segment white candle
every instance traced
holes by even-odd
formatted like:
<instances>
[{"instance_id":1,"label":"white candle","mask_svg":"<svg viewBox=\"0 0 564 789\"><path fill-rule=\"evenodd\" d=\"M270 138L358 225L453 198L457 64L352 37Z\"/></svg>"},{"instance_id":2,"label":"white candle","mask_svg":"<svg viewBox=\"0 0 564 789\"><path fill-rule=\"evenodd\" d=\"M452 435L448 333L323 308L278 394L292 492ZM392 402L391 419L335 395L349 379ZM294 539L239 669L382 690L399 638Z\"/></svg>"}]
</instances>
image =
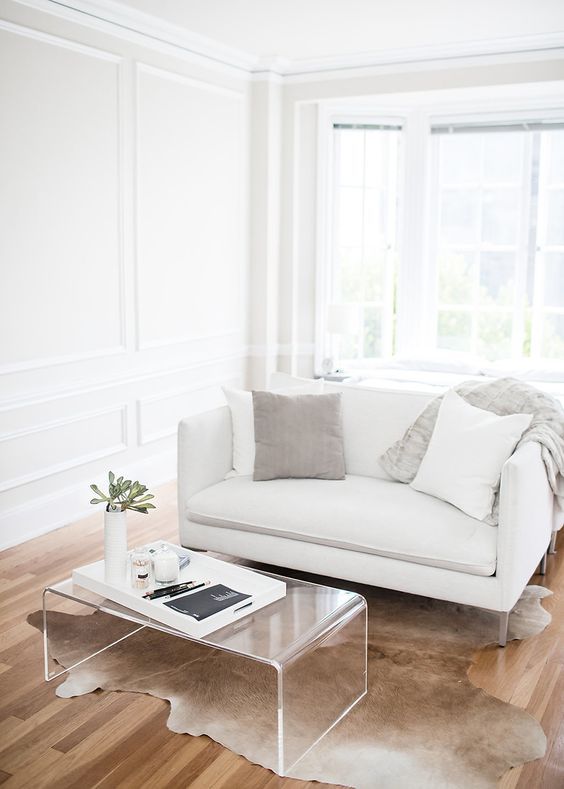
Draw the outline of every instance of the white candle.
<instances>
[{"instance_id":1,"label":"white candle","mask_svg":"<svg viewBox=\"0 0 564 789\"><path fill-rule=\"evenodd\" d=\"M154 577L156 583L169 583L177 580L179 571L179 559L176 553L164 546L155 553L153 559Z\"/></svg>"}]
</instances>

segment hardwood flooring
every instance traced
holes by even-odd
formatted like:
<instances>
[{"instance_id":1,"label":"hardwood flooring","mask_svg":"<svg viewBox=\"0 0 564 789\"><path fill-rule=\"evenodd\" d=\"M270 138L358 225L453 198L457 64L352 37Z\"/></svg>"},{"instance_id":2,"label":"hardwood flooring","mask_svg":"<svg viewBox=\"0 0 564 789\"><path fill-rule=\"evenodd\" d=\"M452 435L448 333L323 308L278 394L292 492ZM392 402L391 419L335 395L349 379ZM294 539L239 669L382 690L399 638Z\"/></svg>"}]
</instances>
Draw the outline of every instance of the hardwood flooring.
<instances>
[{"instance_id":1,"label":"hardwood flooring","mask_svg":"<svg viewBox=\"0 0 564 789\"><path fill-rule=\"evenodd\" d=\"M129 693L94 693L74 699L60 699L53 694L59 679L47 684L43 681L42 640L26 620L27 614L40 608L42 588L68 577L73 567L102 558L102 517L101 513L0 553L0 781L6 788L77 787L175 789L322 789L327 785L282 779L221 747L208 738L174 734L165 727L169 705L160 699ZM562 789L564 785L564 536L561 532L557 554L549 558L547 576L534 576L533 582L550 588L554 594L543 602L554 618L550 627L539 636L522 642L511 642L504 650L491 646L480 651L470 672L471 681L496 696L526 709L541 722L549 741L545 758L508 772L500 783L501 789ZM129 514L130 546L161 538L177 541L175 486L170 484L158 489L158 509L149 516Z\"/></svg>"}]
</instances>

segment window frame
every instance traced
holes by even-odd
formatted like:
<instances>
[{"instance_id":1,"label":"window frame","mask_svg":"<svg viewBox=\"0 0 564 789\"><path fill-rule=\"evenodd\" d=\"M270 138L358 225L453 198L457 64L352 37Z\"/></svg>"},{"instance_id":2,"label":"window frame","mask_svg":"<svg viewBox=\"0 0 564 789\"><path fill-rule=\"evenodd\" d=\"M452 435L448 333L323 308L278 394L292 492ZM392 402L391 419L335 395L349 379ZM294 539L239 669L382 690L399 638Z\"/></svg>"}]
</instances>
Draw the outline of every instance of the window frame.
<instances>
[{"instance_id":1,"label":"window frame","mask_svg":"<svg viewBox=\"0 0 564 789\"><path fill-rule=\"evenodd\" d=\"M342 103L318 102L317 221L316 245L315 372L321 371L321 360L333 350L326 331L326 306L330 303L333 272L332 204L334 191L333 172L333 123L401 124L403 128L401 167L398 177L398 196L396 298L395 357L409 358L430 356L437 352L435 339L438 302L436 251L436 215L431 196L437 169L433 164L432 126L451 123L522 122L536 118L564 119L563 94L555 92L561 84L531 86L520 91L492 89L466 89L391 95L378 101L378 97L359 98ZM359 360L355 368L360 371L382 366L392 361L390 357ZM531 365L558 368L557 360L530 355ZM519 343L513 338L512 357ZM540 254L537 241L536 257ZM465 365L461 362L461 373Z\"/></svg>"}]
</instances>

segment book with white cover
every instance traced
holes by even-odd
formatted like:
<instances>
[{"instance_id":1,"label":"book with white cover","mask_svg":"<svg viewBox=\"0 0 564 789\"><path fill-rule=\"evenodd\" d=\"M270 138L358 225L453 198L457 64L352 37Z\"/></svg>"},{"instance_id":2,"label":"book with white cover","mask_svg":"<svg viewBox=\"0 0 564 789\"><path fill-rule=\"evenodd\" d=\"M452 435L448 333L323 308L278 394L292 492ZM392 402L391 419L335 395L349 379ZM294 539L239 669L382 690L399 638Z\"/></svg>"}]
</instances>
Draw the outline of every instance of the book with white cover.
<instances>
[{"instance_id":1,"label":"book with white cover","mask_svg":"<svg viewBox=\"0 0 564 789\"><path fill-rule=\"evenodd\" d=\"M166 605L167 598L150 600L143 598L146 591L131 588L129 572L121 585L111 585L104 581L104 560L74 569L72 575L73 583L134 611L192 637L201 638L260 609L284 597L286 593L286 584L282 581L237 565L215 559L205 554L165 543L174 550L190 557L190 563L180 571L178 582L193 581L224 585L248 597L244 600L199 621ZM148 547L157 547L164 544L160 542ZM185 594L197 594L198 589Z\"/></svg>"}]
</instances>

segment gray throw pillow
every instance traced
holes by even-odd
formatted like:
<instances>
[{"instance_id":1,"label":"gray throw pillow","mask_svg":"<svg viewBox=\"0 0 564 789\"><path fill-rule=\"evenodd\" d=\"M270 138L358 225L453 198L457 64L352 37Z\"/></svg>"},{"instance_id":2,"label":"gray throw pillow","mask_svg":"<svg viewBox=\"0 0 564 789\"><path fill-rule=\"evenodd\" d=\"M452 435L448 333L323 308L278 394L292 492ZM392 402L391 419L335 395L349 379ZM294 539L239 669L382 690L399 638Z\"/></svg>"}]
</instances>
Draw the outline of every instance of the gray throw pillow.
<instances>
[{"instance_id":1,"label":"gray throw pillow","mask_svg":"<svg viewBox=\"0 0 564 789\"><path fill-rule=\"evenodd\" d=\"M340 393L309 395L282 395L269 392L252 391L256 449L253 480L260 481L283 478L345 479L345 468Z\"/></svg>"}]
</instances>

